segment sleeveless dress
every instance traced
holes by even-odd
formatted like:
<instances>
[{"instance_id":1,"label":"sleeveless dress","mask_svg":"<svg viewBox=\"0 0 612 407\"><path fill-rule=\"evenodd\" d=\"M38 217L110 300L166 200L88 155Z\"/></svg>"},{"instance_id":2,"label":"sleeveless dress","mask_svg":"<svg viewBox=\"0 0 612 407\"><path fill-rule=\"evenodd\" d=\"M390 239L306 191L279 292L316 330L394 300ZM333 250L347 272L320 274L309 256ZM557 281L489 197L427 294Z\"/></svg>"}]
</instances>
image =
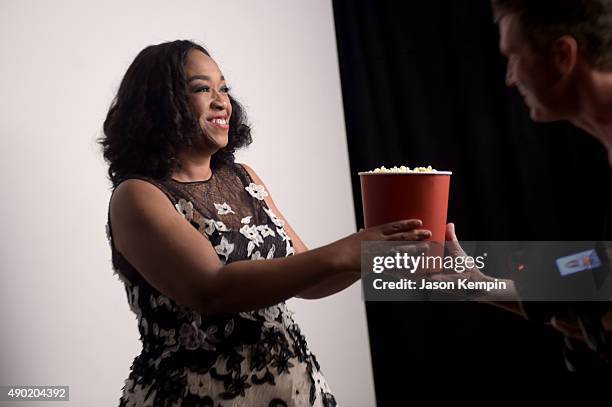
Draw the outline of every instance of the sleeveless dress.
<instances>
[{"instance_id":1,"label":"sleeveless dress","mask_svg":"<svg viewBox=\"0 0 612 407\"><path fill-rule=\"evenodd\" d=\"M110 215L107 226L107 235L111 247L113 268L125 287L130 308L136 314L142 347L141 353L134 359L120 399L120 407L161 406L226 407L337 406L336 402L313 354L309 351L306 341L285 302L247 312L207 315L180 305L151 286L113 246ZM210 241L223 264L239 260L269 259L294 255L293 243L283 228L284 222L269 209L264 200L267 194L263 186L255 184L242 166L234 164L215 169L209 181L181 182L172 179L158 180L135 176L153 184L163 191L186 220Z\"/></svg>"}]
</instances>

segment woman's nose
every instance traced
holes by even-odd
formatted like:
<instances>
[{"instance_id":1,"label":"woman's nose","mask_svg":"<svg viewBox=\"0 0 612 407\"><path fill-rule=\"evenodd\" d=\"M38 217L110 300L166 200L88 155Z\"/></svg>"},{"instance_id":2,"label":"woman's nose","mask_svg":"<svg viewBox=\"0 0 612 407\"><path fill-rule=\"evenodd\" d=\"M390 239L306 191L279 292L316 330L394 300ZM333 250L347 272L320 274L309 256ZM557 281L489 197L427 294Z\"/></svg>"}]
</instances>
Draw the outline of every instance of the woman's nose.
<instances>
[{"instance_id":1,"label":"woman's nose","mask_svg":"<svg viewBox=\"0 0 612 407\"><path fill-rule=\"evenodd\" d=\"M215 109L225 109L227 105L225 101L218 92L214 92L213 94L213 98L211 102L211 107Z\"/></svg>"}]
</instances>

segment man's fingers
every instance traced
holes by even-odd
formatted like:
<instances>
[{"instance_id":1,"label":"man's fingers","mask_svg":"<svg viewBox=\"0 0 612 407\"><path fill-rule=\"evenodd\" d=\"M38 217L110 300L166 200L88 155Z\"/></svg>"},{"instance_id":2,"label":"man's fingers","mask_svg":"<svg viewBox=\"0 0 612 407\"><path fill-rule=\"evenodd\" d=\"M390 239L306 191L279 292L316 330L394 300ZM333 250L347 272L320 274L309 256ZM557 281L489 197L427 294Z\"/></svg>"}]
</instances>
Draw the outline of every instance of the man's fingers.
<instances>
[{"instance_id":1,"label":"man's fingers","mask_svg":"<svg viewBox=\"0 0 612 407\"><path fill-rule=\"evenodd\" d=\"M553 327L557 330L565 335L570 336L576 339L584 341L584 337L580 328L575 324L564 321L555 317L553 317L550 322Z\"/></svg>"},{"instance_id":2,"label":"man's fingers","mask_svg":"<svg viewBox=\"0 0 612 407\"><path fill-rule=\"evenodd\" d=\"M408 220L404 220L395 222L388 223L381 226L381 231L383 235L388 235L395 234L399 232L409 231L422 226L422 221L418 219L412 219Z\"/></svg>"},{"instance_id":3,"label":"man's fingers","mask_svg":"<svg viewBox=\"0 0 612 407\"><path fill-rule=\"evenodd\" d=\"M454 223L448 223L446 229L446 233L445 237L446 241L446 249L449 255L455 257L460 257L466 255L464 251L460 245L455 232L455 227Z\"/></svg>"},{"instance_id":4,"label":"man's fingers","mask_svg":"<svg viewBox=\"0 0 612 407\"><path fill-rule=\"evenodd\" d=\"M457 242L458 244L458 239L456 235L454 223L448 223L446 229L446 240L448 241Z\"/></svg>"},{"instance_id":5,"label":"man's fingers","mask_svg":"<svg viewBox=\"0 0 612 407\"><path fill-rule=\"evenodd\" d=\"M451 241L447 241L446 244L446 248L448 252L449 255L453 257L460 257L465 256L465 253L459 244Z\"/></svg>"},{"instance_id":6,"label":"man's fingers","mask_svg":"<svg viewBox=\"0 0 612 407\"><path fill-rule=\"evenodd\" d=\"M454 273L456 272L453 272L449 273L432 273L429 277L430 280L440 282L453 282L457 281L459 278L465 278L460 274Z\"/></svg>"}]
</instances>

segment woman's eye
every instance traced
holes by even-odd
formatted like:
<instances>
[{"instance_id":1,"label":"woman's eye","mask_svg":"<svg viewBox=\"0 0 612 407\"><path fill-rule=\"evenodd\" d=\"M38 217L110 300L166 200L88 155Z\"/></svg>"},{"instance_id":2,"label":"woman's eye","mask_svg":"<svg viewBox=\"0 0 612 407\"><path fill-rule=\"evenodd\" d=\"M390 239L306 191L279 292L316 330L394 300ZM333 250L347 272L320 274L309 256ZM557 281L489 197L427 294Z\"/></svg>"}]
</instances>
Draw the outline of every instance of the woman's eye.
<instances>
[{"instance_id":1,"label":"woman's eye","mask_svg":"<svg viewBox=\"0 0 612 407\"><path fill-rule=\"evenodd\" d=\"M208 92L210 91L210 87L208 86L201 86L203 87L199 87L194 90L196 93L203 92Z\"/></svg>"},{"instance_id":2,"label":"woman's eye","mask_svg":"<svg viewBox=\"0 0 612 407\"><path fill-rule=\"evenodd\" d=\"M195 93L206 92L210 92L211 90L210 86L204 86L196 88L194 90ZM220 88L220 92L223 93L229 93L230 89L231 88L225 85Z\"/></svg>"}]
</instances>

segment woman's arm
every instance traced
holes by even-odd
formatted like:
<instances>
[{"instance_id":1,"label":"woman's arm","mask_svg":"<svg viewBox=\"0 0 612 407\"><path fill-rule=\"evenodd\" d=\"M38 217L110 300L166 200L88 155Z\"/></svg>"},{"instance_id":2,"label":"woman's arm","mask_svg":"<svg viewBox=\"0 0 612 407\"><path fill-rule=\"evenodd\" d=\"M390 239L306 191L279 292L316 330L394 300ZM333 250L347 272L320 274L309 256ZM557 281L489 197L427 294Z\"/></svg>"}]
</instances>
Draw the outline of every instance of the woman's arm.
<instances>
[{"instance_id":1,"label":"woman's arm","mask_svg":"<svg viewBox=\"0 0 612 407\"><path fill-rule=\"evenodd\" d=\"M343 290L349 287L361 278L361 274L356 272L346 274L329 277L323 281L307 289L302 291L294 297L305 299L317 299L327 297Z\"/></svg>"},{"instance_id":2,"label":"woman's arm","mask_svg":"<svg viewBox=\"0 0 612 407\"><path fill-rule=\"evenodd\" d=\"M316 299L325 297L341 291L350 286L361 278L360 270L356 270L352 273L345 273L338 275L331 275L319 283L304 290L297 294L296 297L306 299ZM264 183L255 172L252 168L245 164L241 164L249 174L255 183L264 186L269 195L264 198L269 208L279 217L285 222L284 228L291 239L296 253L297 254L306 252L308 249L301 239L293 229L287 220L276 206L268 189Z\"/></svg>"},{"instance_id":3,"label":"woman's arm","mask_svg":"<svg viewBox=\"0 0 612 407\"><path fill-rule=\"evenodd\" d=\"M238 261L225 265L219 259L216 250L209 241L176 211L164 193L148 182L132 179L124 182L115 190L111 202L111 221L114 246L139 272L152 286L178 303L200 312L211 314L251 310L271 305L292 297L334 275L343 275L359 267L360 257L360 245L362 240L411 240L420 235L419 231L414 229L421 224L413 221L397 222L359 232L324 247L284 258L252 261Z\"/></svg>"}]
</instances>

